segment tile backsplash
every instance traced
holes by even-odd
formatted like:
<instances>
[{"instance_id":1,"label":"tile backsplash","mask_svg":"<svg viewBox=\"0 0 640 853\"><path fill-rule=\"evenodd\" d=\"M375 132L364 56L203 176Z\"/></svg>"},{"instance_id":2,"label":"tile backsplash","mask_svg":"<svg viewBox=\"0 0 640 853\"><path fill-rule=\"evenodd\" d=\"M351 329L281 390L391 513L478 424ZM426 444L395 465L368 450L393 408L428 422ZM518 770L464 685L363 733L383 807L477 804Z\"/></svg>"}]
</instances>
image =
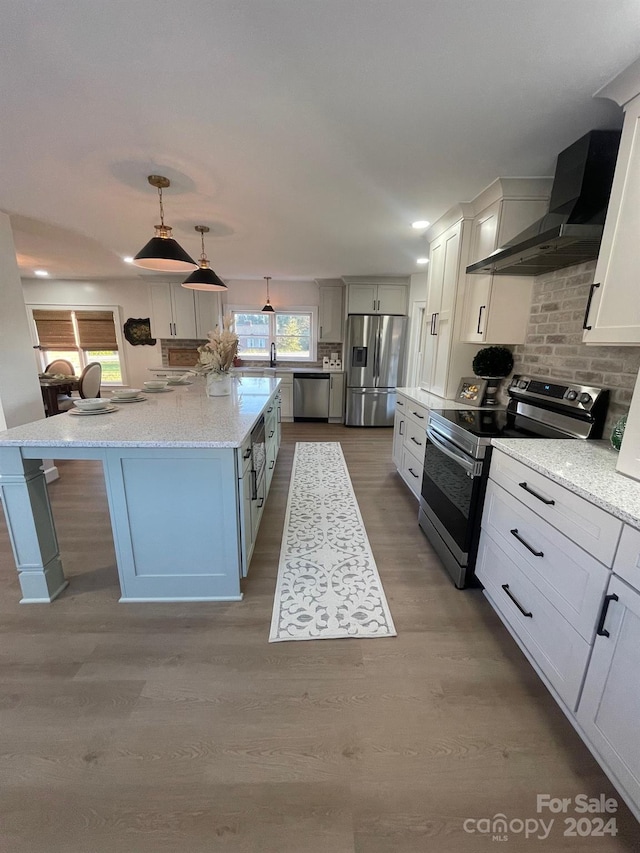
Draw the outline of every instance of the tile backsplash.
<instances>
[{"instance_id":1,"label":"tile backsplash","mask_svg":"<svg viewBox=\"0 0 640 853\"><path fill-rule=\"evenodd\" d=\"M582 341L584 315L590 284L594 281L595 261L542 275L536 278L533 290L532 303L525 343L512 348L515 363L514 372L533 376L542 375L553 378L606 388L610 389L610 401L604 436L608 436L614 423L628 410L640 364L640 346L587 346Z\"/></svg>"},{"instance_id":2,"label":"tile backsplash","mask_svg":"<svg viewBox=\"0 0 640 853\"><path fill-rule=\"evenodd\" d=\"M187 350L196 348L204 342L203 340L185 339L161 339L162 367L169 367L169 350L175 350L183 348ZM340 357L342 357L342 343L318 343L317 348L317 360L312 362L304 362L302 366L307 367L322 367L323 357L330 357L332 352L338 352ZM264 367L269 367L269 358L262 360L251 360L246 362L247 366ZM290 367L301 366L301 362L289 361L277 357L277 365L284 367Z\"/></svg>"}]
</instances>

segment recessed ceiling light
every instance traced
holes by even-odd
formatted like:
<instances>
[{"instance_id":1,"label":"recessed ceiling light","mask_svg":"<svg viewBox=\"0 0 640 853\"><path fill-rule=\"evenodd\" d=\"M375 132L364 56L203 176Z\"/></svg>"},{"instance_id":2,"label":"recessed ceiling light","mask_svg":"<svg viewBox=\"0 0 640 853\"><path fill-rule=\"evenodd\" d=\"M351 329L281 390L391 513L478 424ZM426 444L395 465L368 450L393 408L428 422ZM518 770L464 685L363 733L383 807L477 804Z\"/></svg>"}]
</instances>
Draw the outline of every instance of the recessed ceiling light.
<instances>
[{"instance_id":1,"label":"recessed ceiling light","mask_svg":"<svg viewBox=\"0 0 640 853\"><path fill-rule=\"evenodd\" d=\"M427 228L429 226L430 222L425 220L417 220L419 221L414 221L412 224L412 228L418 230L423 230Z\"/></svg>"},{"instance_id":2,"label":"recessed ceiling light","mask_svg":"<svg viewBox=\"0 0 640 853\"><path fill-rule=\"evenodd\" d=\"M34 274L39 277L49 277L49 272L45 270L43 270L37 269L39 270L34 270Z\"/></svg>"},{"instance_id":3,"label":"recessed ceiling light","mask_svg":"<svg viewBox=\"0 0 640 853\"><path fill-rule=\"evenodd\" d=\"M424 265L429 263L429 259L428 258L420 257L422 258L418 258L416 261L417 264Z\"/></svg>"},{"instance_id":4,"label":"recessed ceiling light","mask_svg":"<svg viewBox=\"0 0 640 853\"><path fill-rule=\"evenodd\" d=\"M133 256L126 256L122 258L125 263L132 264L134 259Z\"/></svg>"}]
</instances>

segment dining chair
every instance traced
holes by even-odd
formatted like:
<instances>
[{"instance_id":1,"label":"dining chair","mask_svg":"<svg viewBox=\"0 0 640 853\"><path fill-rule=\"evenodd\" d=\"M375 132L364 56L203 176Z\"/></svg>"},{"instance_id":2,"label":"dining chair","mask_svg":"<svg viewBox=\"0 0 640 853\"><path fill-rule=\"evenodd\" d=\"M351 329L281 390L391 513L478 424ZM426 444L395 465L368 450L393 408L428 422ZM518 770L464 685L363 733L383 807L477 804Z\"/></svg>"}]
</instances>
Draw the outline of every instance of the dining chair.
<instances>
[{"instance_id":1,"label":"dining chair","mask_svg":"<svg viewBox=\"0 0 640 853\"><path fill-rule=\"evenodd\" d=\"M94 362L87 365L82 372L79 381L79 398L96 398L100 397L102 366L99 362ZM58 407L59 411L68 411L73 407L75 398L67 395L58 395Z\"/></svg>"},{"instance_id":2,"label":"dining chair","mask_svg":"<svg viewBox=\"0 0 640 853\"><path fill-rule=\"evenodd\" d=\"M56 359L45 367L45 372L55 374L63 374L71 376L75 375L74 366L68 360L62 359Z\"/></svg>"}]
</instances>

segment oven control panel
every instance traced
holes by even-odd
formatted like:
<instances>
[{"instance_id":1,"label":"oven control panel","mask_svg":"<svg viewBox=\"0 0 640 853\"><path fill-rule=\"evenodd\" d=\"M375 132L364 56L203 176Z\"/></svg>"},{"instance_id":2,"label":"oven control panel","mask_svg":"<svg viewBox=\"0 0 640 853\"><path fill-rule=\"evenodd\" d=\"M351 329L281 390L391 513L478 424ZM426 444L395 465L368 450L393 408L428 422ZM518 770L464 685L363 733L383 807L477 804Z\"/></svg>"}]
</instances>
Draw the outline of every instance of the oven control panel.
<instances>
[{"instance_id":1,"label":"oven control panel","mask_svg":"<svg viewBox=\"0 0 640 853\"><path fill-rule=\"evenodd\" d=\"M551 380L542 379L515 374L511 381L508 391L510 397L515 397L519 399L541 399L558 401L561 405L586 411L590 411L598 400L607 393L600 388L575 384L565 384Z\"/></svg>"}]
</instances>

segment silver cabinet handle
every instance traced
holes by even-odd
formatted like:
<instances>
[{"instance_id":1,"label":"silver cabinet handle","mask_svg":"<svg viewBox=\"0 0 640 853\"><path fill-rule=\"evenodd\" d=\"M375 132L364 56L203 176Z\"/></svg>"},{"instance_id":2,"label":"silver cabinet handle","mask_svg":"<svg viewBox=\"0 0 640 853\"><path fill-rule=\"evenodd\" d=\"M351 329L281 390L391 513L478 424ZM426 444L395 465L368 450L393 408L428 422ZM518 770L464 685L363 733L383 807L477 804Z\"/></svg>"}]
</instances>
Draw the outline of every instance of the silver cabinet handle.
<instances>
[{"instance_id":1,"label":"silver cabinet handle","mask_svg":"<svg viewBox=\"0 0 640 853\"><path fill-rule=\"evenodd\" d=\"M275 460L272 460L270 463L269 468L270 470L274 468L275 462Z\"/></svg>"},{"instance_id":2,"label":"silver cabinet handle","mask_svg":"<svg viewBox=\"0 0 640 853\"><path fill-rule=\"evenodd\" d=\"M373 309L372 309L375 313L376 307L376 301L374 298L373 303Z\"/></svg>"},{"instance_id":3,"label":"silver cabinet handle","mask_svg":"<svg viewBox=\"0 0 640 853\"><path fill-rule=\"evenodd\" d=\"M323 329L322 325L320 325L319 330L319 338L322 339L323 335Z\"/></svg>"},{"instance_id":4,"label":"silver cabinet handle","mask_svg":"<svg viewBox=\"0 0 640 853\"><path fill-rule=\"evenodd\" d=\"M477 330L477 334L481 334L481 326L482 314L486 307L485 305L481 305L479 309L478 315Z\"/></svg>"},{"instance_id":5,"label":"silver cabinet handle","mask_svg":"<svg viewBox=\"0 0 640 853\"><path fill-rule=\"evenodd\" d=\"M262 508L262 507L264 503L264 497L261 497L259 500L258 504L258 508Z\"/></svg>"},{"instance_id":6,"label":"silver cabinet handle","mask_svg":"<svg viewBox=\"0 0 640 853\"><path fill-rule=\"evenodd\" d=\"M404 421L400 421L399 426L399 435L403 435L404 433L403 429L404 425Z\"/></svg>"}]
</instances>

